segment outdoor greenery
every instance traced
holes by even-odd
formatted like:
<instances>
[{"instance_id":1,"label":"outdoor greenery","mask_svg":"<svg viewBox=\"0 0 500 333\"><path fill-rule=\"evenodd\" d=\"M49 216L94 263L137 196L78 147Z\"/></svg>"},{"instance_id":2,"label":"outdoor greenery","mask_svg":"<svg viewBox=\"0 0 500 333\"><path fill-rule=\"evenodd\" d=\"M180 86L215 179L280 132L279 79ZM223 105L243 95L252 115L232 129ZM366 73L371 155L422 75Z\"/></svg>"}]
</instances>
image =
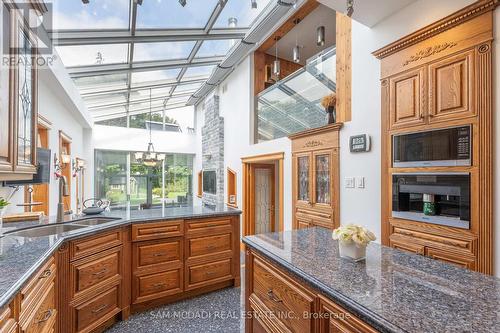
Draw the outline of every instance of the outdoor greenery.
<instances>
[{"instance_id":1,"label":"outdoor greenery","mask_svg":"<svg viewBox=\"0 0 500 333\"><path fill-rule=\"evenodd\" d=\"M150 116L148 112L143 114L141 114L130 116L129 125L130 128L137 128L146 129L146 122L150 120ZM127 127L127 117L120 117L122 118L117 118L96 122L96 124L109 126L122 127ZM163 118L161 113L153 113L151 116L151 121L158 122L163 122ZM172 124L178 124L177 120L171 117L165 116L165 122Z\"/></svg>"},{"instance_id":2,"label":"outdoor greenery","mask_svg":"<svg viewBox=\"0 0 500 333\"><path fill-rule=\"evenodd\" d=\"M10 203L4 199L5 198L0 197L0 209L2 209L9 205Z\"/></svg>"},{"instance_id":3,"label":"outdoor greenery","mask_svg":"<svg viewBox=\"0 0 500 333\"><path fill-rule=\"evenodd\" d=\"M98 170L98 184L97 195L104 197L111 201L111 205L117 205L124 204L127 200L126 168L124 152L99 152L103 158L102 165ZM177 155L167 155L165 162L165 181L164 188L167 204L178 204L187 201L191 194L192 178L192 169L190 160L187 156ZM148 167L143 164L136 163L132 153L132 159L130 167L130 203L133 205L139 205L147 202L148 194L148 182L150 182L150 186L153 204L158 204L162 202L162 166Z\"/></svg>"}]
</instances>

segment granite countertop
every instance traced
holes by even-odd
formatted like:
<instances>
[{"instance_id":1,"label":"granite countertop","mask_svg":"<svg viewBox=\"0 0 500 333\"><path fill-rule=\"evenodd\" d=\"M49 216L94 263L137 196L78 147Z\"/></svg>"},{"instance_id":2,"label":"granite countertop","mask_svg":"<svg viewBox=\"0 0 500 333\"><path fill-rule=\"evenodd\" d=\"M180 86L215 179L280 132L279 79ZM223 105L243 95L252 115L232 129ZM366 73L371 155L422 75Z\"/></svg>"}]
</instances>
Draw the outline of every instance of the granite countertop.
<instances>
[{"instance_id":1,"label":"granite countertop","mask_svg":"<svg viewBox=\"0 0 500 333\"><path fill-rule=\"evenodd\" d=\"M373 243L368 246L366 261L356 263L347 259L340 258L338 252L338 242L331 239L331 231L323 228L316 227L306 229L244 237L243 241L249 246L283 267L311 286L352 312L381 332L475 332L500 332L500 279L463 269L422 256L408 253Z\"/></svg>"},{"instance_id":2,"label":"granite countertop","mask_svg":"<svg viewBox=\"0 0 500 333\"><path fill-rule=\"evenodd\" d=\"M67 216L64 222L72 222L84 219L109 217L116 219L111 222L99 225L87 227L54 235L38 237L20 237L11 235L7 232L57 223L54 218L44 218L39 221L32 221L9 223L4 223L3 230L6 234L0 240L0 308L9 303L19 290L64 241L94 234L104 230L137 223L145 223L164 220L186 219L238 215L242 212L224 205L218 205L212 208L201 206L194 206L174 208L163 208L144 210L133 210L127 209L108 212L94 216Z\"/></svg>"}]
</instances>

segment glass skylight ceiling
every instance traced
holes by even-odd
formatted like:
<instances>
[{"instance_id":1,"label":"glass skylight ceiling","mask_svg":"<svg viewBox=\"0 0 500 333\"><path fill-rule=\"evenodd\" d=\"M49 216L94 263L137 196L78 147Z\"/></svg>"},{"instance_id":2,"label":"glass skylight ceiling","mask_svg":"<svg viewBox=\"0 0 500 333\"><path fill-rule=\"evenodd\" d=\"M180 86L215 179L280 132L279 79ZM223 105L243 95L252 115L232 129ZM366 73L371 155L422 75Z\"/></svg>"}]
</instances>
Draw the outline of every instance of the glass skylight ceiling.
<instances>
[{"instance_id":1,"label":"glass skylight ceiling","mask_svg":"<svg viewBox=\"0 0 500 333\"><path fill-rule=\"evenodd\" d=\"M234 45L239 43L260 13L272 0L257 0L258 9L251 9L251 0L187 0L183 8L177 0L143 0L143 5L138 5L136 0L92 0L86 5L80 0L53 0L54 23L49 33L60 57L74 81L95 120L118 118L130 114L149 113L149 89L152 87L153 111L166 110L184 106L190 96L196 92L209 77L215 68L224 58Z\"/></svg>"}]
</instances>

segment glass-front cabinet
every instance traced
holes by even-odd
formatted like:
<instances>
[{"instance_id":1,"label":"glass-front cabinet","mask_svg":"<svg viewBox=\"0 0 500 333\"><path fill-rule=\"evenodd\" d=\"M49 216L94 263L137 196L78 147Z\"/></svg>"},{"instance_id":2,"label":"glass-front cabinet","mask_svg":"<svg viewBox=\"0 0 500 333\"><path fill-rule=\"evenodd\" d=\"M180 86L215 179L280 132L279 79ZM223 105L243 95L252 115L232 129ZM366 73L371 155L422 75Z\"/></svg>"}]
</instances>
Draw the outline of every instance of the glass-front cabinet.
<instances>
[{"instance_id":1,"label":"glass-front cabinet","mask_svg":"<svg viewBox=\"0 0 500 333\"><path fill-rule=\"evenodd\" d=\"M10 36L9 42L0 43L1 53L4 58L0 65L0 180L16 180L31 179L36 170L37 124L38 117L37 110L37 96L36 39L31 31L27 28L27 24L18 11L10 9L2 2L0 16L1 22L0 27L2 36Z\"/></svg>"},{"instance_id":2,"label":"glass-front cabinet","mask_svg":"<svg viewBox=\"0 0 500 333\"><path fill-rule=\"evenodd\" d=\"M319 128L299 133L289 137L292 141L293 179L293 209L294 215L293 228L303 228L316 225L334 229L339 225L339 166L338 143L338 131L343 124L333 124Z\"/></svg>"}]
</instances>

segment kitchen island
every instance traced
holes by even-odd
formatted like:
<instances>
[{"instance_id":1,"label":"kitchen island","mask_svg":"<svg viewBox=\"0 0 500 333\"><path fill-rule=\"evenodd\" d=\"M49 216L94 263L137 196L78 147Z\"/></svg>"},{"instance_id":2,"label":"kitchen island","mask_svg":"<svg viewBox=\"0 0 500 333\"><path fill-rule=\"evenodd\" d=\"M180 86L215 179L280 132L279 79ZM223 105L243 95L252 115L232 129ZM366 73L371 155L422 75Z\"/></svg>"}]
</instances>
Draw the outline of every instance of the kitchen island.
<instances>
[{"instance_id":1,"label":"kitchen island","mask_svg":"<svg viewBox=\"0 0 500 333\"><path fill-rule=\"evenodd\" d=\"M222 205L211 208L201 206L144 210L124 210L108 212L95 217L69 216L64 223L56 223L54 219L45 219L35 222L17 222L4 225L6 233L0 239L0 332L16 332L18 326L23 332L33 330L47 332L58 327L59 332L84 332L98 331L121 319L126 319L130 313L226 287L240 285L239 253L240 211Z\"/></svg>"},{"instance_id":2,"label":"kitchen island","mask_svg":"<svg viewBox=\"0 0 500 333\"><path fill-rule=\"evenodd\" d=\"M247 245L245 281L246 289L246 307L253 315L246 317L246 332L274 331L311 332L465 332L500 332L500 279L467 270L421 256L400 251L373 243L368 246L366 260L358 263L338 257L338 243L331 238L331 231L320 227L244 237L243 241Z\"/></svg>"}]
</instances>

